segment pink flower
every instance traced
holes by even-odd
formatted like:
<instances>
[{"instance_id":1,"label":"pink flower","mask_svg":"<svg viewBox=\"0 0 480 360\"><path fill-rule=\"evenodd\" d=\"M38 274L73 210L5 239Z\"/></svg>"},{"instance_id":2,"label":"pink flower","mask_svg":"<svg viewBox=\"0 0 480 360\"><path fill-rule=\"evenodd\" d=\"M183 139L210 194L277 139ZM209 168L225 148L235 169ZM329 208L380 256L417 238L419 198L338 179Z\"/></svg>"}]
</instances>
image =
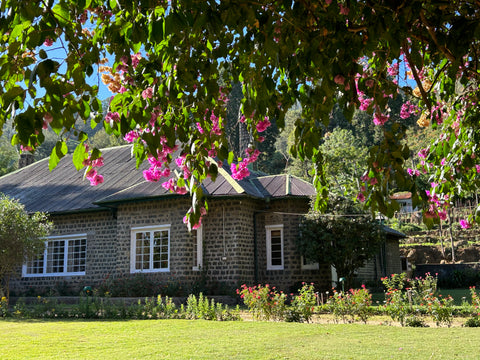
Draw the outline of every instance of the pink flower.
<instances>
[{"instance_id":1,"label":"pink flower","mask_svg":"<svg viewBox=\"0 0 480 360\"><path fill-rule=\"evenodd\" d=\"M477 173L480 173L480 165L476 164L478 165L475 165L475 166Z\"/></svg>"},{"instance_id":2,"label":"pink flower","mask_svg":"<svg viewBox=\"0 0 480 360\"><path fill-rule=\"evenodd\" d=\"M357 200L361 201L359 202L364 202L365 200L365 195L362 193L358 193L357 198Z\"/></svg>"},{"instance_id":3,"label":"pink flower","mask_svg":"<svg viewBox=\"0 0 480 360\"><path fill-rule=\"evenodd\" d=\"M265 116L264 120L259 122L256 126L257 131L260 132L264 132L271 124L267 116L266 118Z\"/></svg>"},{"instance_id":4,"label":"pink flower","mask_svg":"<svg viewBox=\"0 0 480 360\"><path fill-rule=\"evenodd\" d=\"M381 113L377 112L375 112L373 121L375 125L383 125L388 121L389 117L389 115L385 115Z\"/></svg>"},{"instance_id":5,"label":"pink flower","mask_svg":"<svg viewBox=\"0 0 480 360\"><path fill-rule=\"evenodd\" d=\"M120 116L118 112L108 112L105 117L105 121L107 121L112 127L115 122L120 122Z\"/></svg>"},{"instance_id":6,"label":"pink flower","mask_svg":"<svg viewBox=\"0 0 480 360\"><path fill-rule=\"evenodd\" d=\"M139 62L142 57L140 53L136 53L138 54L131 55L132 65L135 69L138 66Z\"/></svg>"},{"instance_id":7,"label":"pink flower","mask_svg":"<svg viewBox=\"0 0 480 360\"><path fill-rule=\"evenodd\" d=\"M338 85L343 85L345 82L345 77L339 74L334 77L334 82Z\"/></svg>"},{"instance_id":8,"label":"pink flower","mask_svg":"<svg viewBox=\"0 0 480 360\"><path fill-rule=\"evenodd\" d=\"M399 66L398 62L388 67L387 71L389 75L394 77L398 75L399 71Z\"/></svg>"},{"instance_id":9,"label":"pink flower","mask_svg":"<svg viewBox=\"0 0 480 360\"><path fill-rule=\"evenodd\" d=\"M53 40L51 38L47 37L44 42L43 45L49 47L53 45Z\"/></svg>"},{"instance_id":10,"label":"pink flower","mask_svg":"<svg viewBox=\"0 0 480 360\"><path fill-rule=\"evenodd\" d=\"M152 87L150 87L146 88L146 89L142 91L142 95L143 99L152 98L153 96L153 91Z\"/></svg>"},{"instance_id":11,"label":"pink flower","mask_svg":"<svg viewBox=\"0 0 480 360\"><path fill-rule=\"evenodd\" d=\"M425 159L428 155L428 149L421 149L418 153L417 155L421 158Z\"/></svg>"},{"instance_id":12,"label":"pink flower","mask_svg":"<svg viewBox=\"0 0 480 360\"><path fill-rule=\"evenodd\" d=\"M408 167L407 172L410 176L419 176L420 174L419 170L416 170L409 168Z\"/></svg>"},{"instance_id":13,"label":"pink flower","mask_svg":"<svg viewBox=\"0 0 480 360\"><path fill-rule=\"evenodd\" d=\"M349 13L349 8L344 6L340 3L339 5L340 9L340 14L347 16Z\"/></svg>"},{"instance_id":14,"label":"pink flower","mask_svg":"<svg viewBox=\"0 0 480 360\"><path fill-rule=\"evenodd\" d=\"M471 225L468 221L469 220L461 219L459 222L460 226L464 229L468 229L472 226Z\"/></svg>"},{"instance_id":15,"label":"pink flower","mask_svg":"<svg viewBox=\"0 0 480 360\"><path fill-rule=\"evenodd\" d=\"M140 137L139 133L137 131L133 130L124 135L124 140L127 141L129 143L131 143L135 141L136 139Z\"/></svg>"},{"instance_id":16,"label":"pink flower","mask_svg":"<svg viewBox=\"0 0 480 360\"><path fill-rule=\"evenodd\" d=\"M91 170L87 172L86 177L90 182L91 187L92 186L96 186L99 184L103 183L104 179L102 175L98 174L96 170L95 169L91 169Z\"/></svg>"},{"instance_id":17,"label":"pink flower","mask_svg":"<svg viewBox=\"0 0 480 360\"><path fill-rule=\"evenodd\" d=\"M246 177L250 175L250 173L247 167L248 162L244 160L238 164L238 170L236 165L232 163L230 168L232 173L232 178L236 180L241 180Z\"/></svg>"},{"instance_id":18,"label":"pink flower","mask_svg":"<svg viewBox=\"0 0 480 360\"><path fill-rule=\"evenodd\" d=\"M447 219L447 215L446 210L439 210L438 213L440 219L444 221Z\"/></svg>"}]
</instances>

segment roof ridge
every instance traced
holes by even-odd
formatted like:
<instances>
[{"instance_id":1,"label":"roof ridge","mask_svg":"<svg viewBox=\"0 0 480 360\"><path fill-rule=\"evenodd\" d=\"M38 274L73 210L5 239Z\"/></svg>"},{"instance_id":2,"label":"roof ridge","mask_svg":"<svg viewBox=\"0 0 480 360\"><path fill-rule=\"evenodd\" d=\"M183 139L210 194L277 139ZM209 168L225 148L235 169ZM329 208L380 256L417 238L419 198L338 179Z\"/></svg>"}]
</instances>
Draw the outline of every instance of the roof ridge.
<instances>
[{"instance_id":1,"label":"roof ridge","mask_svg":"<svg viewBox=\"0 0 480 360\"><path fill-rule=\"evenodd\" d=\"M216 164L217 166L218 171L233 188L238 194L246 193L245 189L234 179L233 178L223 167L218 166L218 162L214 159L212 157L208 157L208 159Z\"/></svg>"}]
</instances>

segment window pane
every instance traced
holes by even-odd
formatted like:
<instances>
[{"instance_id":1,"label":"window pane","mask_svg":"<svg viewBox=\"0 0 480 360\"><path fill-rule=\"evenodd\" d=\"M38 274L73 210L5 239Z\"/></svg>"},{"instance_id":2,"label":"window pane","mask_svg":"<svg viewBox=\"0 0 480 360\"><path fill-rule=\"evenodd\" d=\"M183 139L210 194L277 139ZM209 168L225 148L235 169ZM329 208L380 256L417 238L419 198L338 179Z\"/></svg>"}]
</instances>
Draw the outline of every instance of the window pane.
<instances>
[{"instance_id":1,"label":"window pane","mask_svg":"<svg viewBox=\"0 0 480 360\"><path fill-rule=\"evenodd\" d=\"M198 267L198 249L197 234L197 230L192 230L191 234L193 241L193 267Z\"/></svg>"},{"instance_id":2,"label":"window pane","mask_svg":"<svg viewBox=\"0 0 480 360\"><path fill-rule=\"evenodd\" d=\"M86 239L77 239L68 241L68 261L67 272L84 272L86 268Z\"/></svg>"},{"instance_id":3,"label":"window pane","mask_svg":"<svg viewBox=\"0 0 480 360\"><path fill-rule=\"evenodd\" d=\"M44 264L44 255L43 253L40 255L35 259L31 260L27 262L27 268L26 273L29 274L43 274L44 268L43 270Z\"/></svg>"},{"instance_id":4,"label":"window pane","mask_svg":"<svg viewBox=\"0 0 480 360\"><path fill-rule=\"evenodd\" d=\"M136 256L135 269L140 270L149 269L150 263L150 232L140 232L136 234Z\"/></svg>"},{"instance_id":5,"label":"window pane","mask_svg":"<svg viewBox=\"0 0 480 360\"><path fill-rule=\"evenodd\" d=\"M153 251L154 255L153 264L153 269L168 269L168 231L164 230L162 231L156 231L153 233L154 243Z\"/></svg>"},{"instance_id":6,"label":"window pane","mask_svg":"<svg viewBox=\"0 0 480 360\"><path fill-rule=\"evenodd\" d=\"M271 265L274 266L281 266L282 264L282 245L281 230L272 230L271 233Z\"/></svg>"},{"instance_id":7,"label":"window pane","mask_svg":"<svg viewBox=\"0 0 480 360\"><path fill-rule=\"evenodd\" d=\"M65 240L56 240L54 241L49 241L47 245L47 273L64 273L64 266L65 244Z\"/></svg>"}]
</instances>

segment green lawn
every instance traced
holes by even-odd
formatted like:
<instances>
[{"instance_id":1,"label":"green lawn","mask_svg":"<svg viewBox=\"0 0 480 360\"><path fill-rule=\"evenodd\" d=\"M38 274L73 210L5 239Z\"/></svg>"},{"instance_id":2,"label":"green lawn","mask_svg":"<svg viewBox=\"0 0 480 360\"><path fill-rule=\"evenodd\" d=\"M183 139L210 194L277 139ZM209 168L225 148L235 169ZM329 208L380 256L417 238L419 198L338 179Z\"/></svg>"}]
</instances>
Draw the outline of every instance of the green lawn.
<instances>
[{"instance_id":1,"label":"green lawn","mask_svg":"<svg viewBox=\"0 0 480 360\"><path fill-rule=\"evenodd\" d=\"M11 320L0 320L2 335L0 339L0 353L2 359L176 359L478 359L480 352L480 328L403 328L392 326L349 324L313 324L254 322L214 322L195 320L81 321L23 321Z\"/></svg>"}]
</instances>

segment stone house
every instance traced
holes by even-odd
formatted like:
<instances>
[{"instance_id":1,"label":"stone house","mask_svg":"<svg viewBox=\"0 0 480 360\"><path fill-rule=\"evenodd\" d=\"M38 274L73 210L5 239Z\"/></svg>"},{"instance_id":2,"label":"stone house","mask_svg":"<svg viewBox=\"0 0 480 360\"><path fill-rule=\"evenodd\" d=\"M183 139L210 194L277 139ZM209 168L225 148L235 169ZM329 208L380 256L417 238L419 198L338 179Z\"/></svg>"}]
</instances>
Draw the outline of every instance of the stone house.
<instances>
[{"instance_id":1,"label":"stone house","mask_svg":"<svg viewBox=\"0 0 480 360\"><path fill-rule=\"evenodd\" d=\"M295 250L294 241L301 215L308 211L310 199L315 193L313 186L295 177L287 175L264 176L254 172L247 178L239 181L233 179L227 167L219 168L219 174L215 182L209 179L203 183L203 191L208 200L209 209L200 229L189 232L183 222L183 217L190 206L190 196L173 194L164 189L160 183L145 182L141 172L148 164L136 169L135 160L131 155L131 145L102 150L105 164L100 170L106 181L94 188L83 177L83 172L76 172L68 154L51 173L48 169L48 159L41 160L0 178L0 192L19 200L29 212L45 211L56 226L47 240L45 252L35 259L30 259L23 265L20 276L11 283L12 293L20 295L31 289L50 289L61 283L78 290L86 286L98 286L108 278L128 278L140 273L159 283L192 284L206 278L209 283L215 282L236 288L240 284L268 283L287 290L302 281L312 282L325 289L331 286L331 273L329 267L316 264L305 264Z\"/></svg>"}]
</instances>

